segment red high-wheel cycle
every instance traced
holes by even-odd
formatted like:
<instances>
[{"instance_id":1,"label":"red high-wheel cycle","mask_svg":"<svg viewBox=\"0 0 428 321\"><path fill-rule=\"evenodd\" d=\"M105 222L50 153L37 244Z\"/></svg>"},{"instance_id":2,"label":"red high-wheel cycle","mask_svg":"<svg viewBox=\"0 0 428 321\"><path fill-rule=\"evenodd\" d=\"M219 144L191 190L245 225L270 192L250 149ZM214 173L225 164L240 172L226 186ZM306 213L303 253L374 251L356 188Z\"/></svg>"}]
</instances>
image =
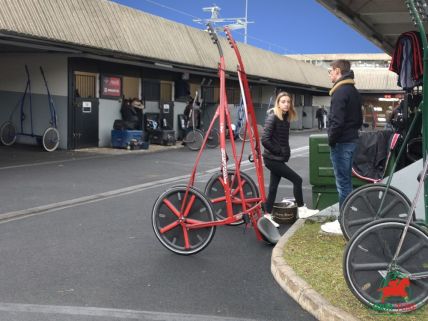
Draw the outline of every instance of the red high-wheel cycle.
<instances>
[{"instance_id":1,"label":"red high-wheel cycle","mask_svg":"<svg viewBox=\"0 0 428 321\"><path fill-rule=\"evenodd\" d=\"M251 149L250 159L254 164L257 176L257 184L247 175L240 171L240 167L245 145L245 139L238 155L232 130L231 119L227 106L225 71L225 61L221 44L212 26L208 23L208 31L219 52L220 58L219 66L220 92L220 101L215 114L205 135L204 140L197 156L191 176L187 185L174 186L169 189L159 196L154 205L152 213L152 225L156 236L165 247L175 253L183 255L190 255L201 251L208 245L214 236L216 227L222 225L233 225L245 222L251 224L259 240L264 239L271 243L275 243L279 238L279 233L268 220L262 216L262 205L266 199L264 187L263 168L260 143L255 114L245 71L237 45L227 27L223 28L229 42L238 60L238 76L246 113L246 132ZM221 172L216 174L209 180L204 192L200 191L194 187L195 176L200 159L206 145L209 136L217 119L219 119L220 147L221 157ZM226 152L226 130L229 130L230 143L232 152L233 166L228 165L229 158Z\"/></svg>"}]
</instances>

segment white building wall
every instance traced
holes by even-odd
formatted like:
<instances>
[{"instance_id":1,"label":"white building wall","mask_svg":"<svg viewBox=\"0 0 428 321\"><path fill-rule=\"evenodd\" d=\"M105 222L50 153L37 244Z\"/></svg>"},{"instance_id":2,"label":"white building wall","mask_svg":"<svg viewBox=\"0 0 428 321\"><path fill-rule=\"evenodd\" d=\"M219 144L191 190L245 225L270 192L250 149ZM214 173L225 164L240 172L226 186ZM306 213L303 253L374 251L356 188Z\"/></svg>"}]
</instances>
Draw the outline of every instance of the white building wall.
<instances>
[{"instance_id":1,"label":"white building wall","mask_svg":"<svg viewBox=\"0 0 428 321\"><path fill-rule=\"evenodd\" d=\"M329 96L313 96L313 106L325 106L326 108L330 106L331 97Z\"/></svg>"},{"instance_id":2,"label":"white building wall","mask_svg":"<svg viewBox=\"0 0 428 321\"><path fill-rule=\"evenodd\" d=\"M103 99L99 99L99 143L98 147L111 147L111 131L113 127L114 120L121 119L120 108L121 110L121 104L118 100Z\"/></svg>"}]
</instances>

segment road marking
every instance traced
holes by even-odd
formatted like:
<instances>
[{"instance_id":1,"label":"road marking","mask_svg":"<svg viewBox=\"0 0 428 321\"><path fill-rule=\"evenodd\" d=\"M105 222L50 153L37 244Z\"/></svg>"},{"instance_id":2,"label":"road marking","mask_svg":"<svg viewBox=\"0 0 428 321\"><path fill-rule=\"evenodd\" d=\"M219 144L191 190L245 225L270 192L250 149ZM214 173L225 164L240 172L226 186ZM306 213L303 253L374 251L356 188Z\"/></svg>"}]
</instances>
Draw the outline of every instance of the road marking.
<instances>
[{"instance_id":1,"label":"road marking","mask_svg":"<svg viewBox=\"0 0 428 321\"><path fill-rule=\"evenodd\" d=\"M36 215L48 213L72 207L96 202L112 198L130 194L165 185L182 181L189 179L191 175L181 175L183 176L178 176L145 183L131 186L110 191L85 196L64 201L52 203L31 208L3 213L0 213L0 223L4 223ZM220 169L216 167L197 174L195 178L200 181ZM247 160L241 162L241 171L247 171L253 169L253 165L246 169L246 167L253 164ZM302 151L308 148L308 146L298 148L294 149L290 152L297 152ZM235 167L230 165L229 169L233 169Z\"/></svg>"},{"instance_id":2,"label":"road marking","mask_svg":"<svg viewBox=\"0 0 428 321\"><path fill-rule=\"evenodd\" d=\"M0 167L0 170L15 169L17 168L28 167L42 166L45 165L58 164L75 161L86 160L96 159L100 158L104 158L112 156L117 156L115 155L99 155L95 156L91 156L75 158L74 157L67 159L50 161L38 162L39 163L23 164L15 165Z\"/></svg>"},{"instance_id":3,"label":"road marking","mask_svg":"<svg viewBox=\"0 0 428 321\"><path fill-rule=\"evenodd\" d=\"M252 320L245 318L246 319L241 318L223 317L210 315L190 314L173 313L137 310L104 308L94 307L62 306L27 304L5 303L0 303L0 311L8 312L12 312L54 314L67 315L90 316L127 319L142 320L155 320L178 321L182 320L199 321L212 320L237 321Z\"/></svg>"}]
</instances>

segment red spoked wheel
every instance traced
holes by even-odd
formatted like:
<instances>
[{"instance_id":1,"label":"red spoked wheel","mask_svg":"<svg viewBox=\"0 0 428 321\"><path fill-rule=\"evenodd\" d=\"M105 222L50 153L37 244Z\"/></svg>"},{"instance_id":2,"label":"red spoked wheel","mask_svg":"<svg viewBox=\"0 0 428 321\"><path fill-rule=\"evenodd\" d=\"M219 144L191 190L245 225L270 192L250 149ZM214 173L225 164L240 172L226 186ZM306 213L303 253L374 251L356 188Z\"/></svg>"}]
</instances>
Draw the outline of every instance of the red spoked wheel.
<instances>
[{"instance_id":1,"label":"red spoked wheel","mask_svg":"<svg viewBox=\"0 0 428 321\"><path fill-rule=\"evenodd\" d=\"M193 225L215 221L211 203L203 193L192 187L180 186L176 186L169 189L159 196L154 205L152 213L152 225L156 236L165 247L176 254L185 255L189 255L197 253L204 249L211 241L215 233L215 226L211 226L192 228ZM185 198L186 190L188 192Z\"/></svg>"},{"instance_id":2,"label":"red spoked wheel","mask_svg":"<svg viewBox=\"0 0 428 321\"><path fill-rule=\"evenodd\" d=\"M243 211L243 203L245 202L247 209L256 204L259 199L258 189L250 176L240 171L241 180L241 184L239 187L237 175L234 170L228 171L229 185L231 189L231 193L233 213L236 214ZM223 181L221 172L220 172L213 175L209 180L205 188L205 195L211 200L215 216L219 219L223 219L227 218L226 204L226 200ZM245 222L244 220L240 220L233 223L229 225L239 225ZM243 190L244 200L241 199L240 190Z\"/></svg>"}]
</instances>

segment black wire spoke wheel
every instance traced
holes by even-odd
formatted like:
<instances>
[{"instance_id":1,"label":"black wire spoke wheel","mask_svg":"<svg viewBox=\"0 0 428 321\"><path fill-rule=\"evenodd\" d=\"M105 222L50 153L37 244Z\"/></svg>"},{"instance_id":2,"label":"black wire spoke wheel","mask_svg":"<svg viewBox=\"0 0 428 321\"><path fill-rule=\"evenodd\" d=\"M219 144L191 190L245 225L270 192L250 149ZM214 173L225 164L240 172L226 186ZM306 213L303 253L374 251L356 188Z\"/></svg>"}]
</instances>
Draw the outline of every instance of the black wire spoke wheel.
<instances>
[{"instance_id":1,"label":"black wire spoke wheel","mask_svg":"<svg viewBox=\"0 0 428 321\"><path fill-rule=\"evenodd\" d=\"M217 129L216 128L212 128L210 132L209 131L207 141L206 143L208 148L216 148L219 144L219 139L220 141L219 134L219 133Z\"/></svg>"},{"instance_id":2,"label":"black wire spoke wheel","mask_svg":"<svg viewBox=\"0 0 428 321\"><path fill-rule=\"evenodd\" d=\"M355 233L345 249L343 261L343 271L346 282L351 291L359 301L375 310L390 312L407 312L415 310L423 306L428 301L428 278L413 279L409 274L428 272L428 235L420 227L413 223L409 227L395 267L388 269L396 250L405 226L405 221L397 219L381 219L368 224Z\"/></svg>"},{"instance_id":3,"label":"black wire spoke wheel","mask_svg":"<svg viewBox=\"0 0 428 321\"><path fill-rule=\"evenodd\" d=\"M245 200L259 197L258 190L254 182L250 176L242 172L240 173L241 179L241 186L239 189L238 179L234 170L228 171L228 176L231 192L233 215L243 211L243 202L245 202L247 209L255 204L255 202L249 202ZM211 201L215 216L220 220L227 218L226 200L222 173L220 172L214 174L209 180L205 188L205 194ZM245 222L243 219L230 224L231 225L239 225ZM244 200L241 199L240 190L243 190Z\"/></svg>"},{"instance_id":4,"label":"black wire spoke wheel","mask_svg":"<svg viewBox=\"0 0 428 321\"><path fill-rule=\"evenodd\" d=\"M188 228L193 224L215 221L214 216L210 201L201 192L194 188L190 187L186 199L185 198L186 190L186 186L177 186L169 189L159 196L154 205L152 213L152 226L155 234L159 241L169 250L177 254L184 255L189 255L197 253L204 249L211 241L215 233L215 226L204 227L200 228ZM185 200L184 207L182 205ZM183 212L180 211L183 207Z\"/></svg>"},{"instance_id":5,"label":"black wire spoke wheel","mask_svg":"<svg viewBox=\"0 0 428 321\"><path fill-rule=\"evenodd\" d=\"M10 146L14 144L16 140L17 135L16 134L16 129L14 125L9 121L4 122L0 127L0 140L2 144L6 146Z\"/></svg>"},{"instance_id":6,"label":"black wire spoke wheel","mask_svg":"<svg viewBox=\"0 0 428 321\"><path fill-rule=\"evenodd\" d=\"M382 209L378 216L376 216L377 212L380 207L383 196L386 190L386 185L382 184L371 184L362 186L352 192L346 199L341 209L339 220L341 228L345 238L349 240L356 231L363 226L377 219L384 218L395 218L406 219L411 207L411 202L403 192L392 186L390 186L386 194Z\"/></svg>"},{"instance_id":7,"label":"black wire spoke wheel","mask_svg":"<svg viewBox=\"0 0 428 321\"><path fill-rule=\"evenodd\" d=\"M59 145L59 133L57 129L52 127L48 127L43 134L42 139L42 143L43 147L46 151L51 152L57 149Z\"/></svg>"},{"instance_id":8,"label":"black wire spoke wheel","mask_svg":"<svg viewBox=\"0 0 428 321\"><path fill-rule=\"evenodd\" d=\"M191 131L185 136L185 141L186 145L190 150L194 150L195 151L200 149L202 145L203 141L203 133L199 130L196 129Z\"/></svg>"}]
</instances>

